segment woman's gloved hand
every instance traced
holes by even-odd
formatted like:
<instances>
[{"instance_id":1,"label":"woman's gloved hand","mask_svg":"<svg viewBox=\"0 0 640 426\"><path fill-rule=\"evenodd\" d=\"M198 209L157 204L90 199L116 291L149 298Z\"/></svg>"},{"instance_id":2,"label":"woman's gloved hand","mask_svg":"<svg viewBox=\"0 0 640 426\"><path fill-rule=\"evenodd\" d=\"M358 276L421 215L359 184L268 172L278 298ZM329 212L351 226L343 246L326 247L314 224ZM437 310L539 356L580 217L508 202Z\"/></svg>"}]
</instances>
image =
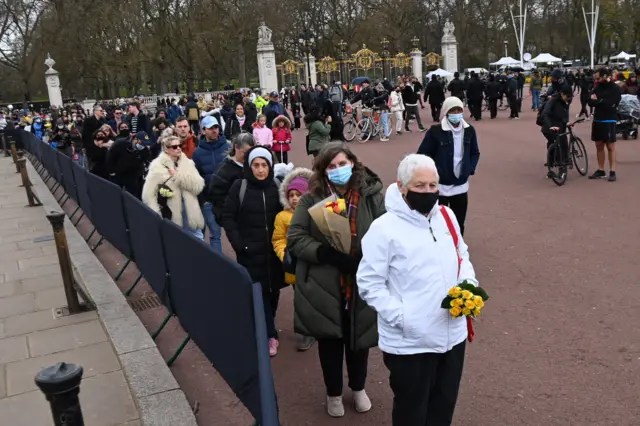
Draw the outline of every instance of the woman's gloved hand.
<instances>
[{"instance_id":1,"label":"woman's gloved hand","mask_svg":"<svg viewBox=\"0 0 640 426\"><path fill-rule=\"evenodd\" d=\"M357 271L359 263L359 259L354 258L354 257L336 250L332 247L325 245L321 245L317 251L317 255L319 263L331 265L336 267L344 274L355 274Z\"/></svg>"}]
</instances>

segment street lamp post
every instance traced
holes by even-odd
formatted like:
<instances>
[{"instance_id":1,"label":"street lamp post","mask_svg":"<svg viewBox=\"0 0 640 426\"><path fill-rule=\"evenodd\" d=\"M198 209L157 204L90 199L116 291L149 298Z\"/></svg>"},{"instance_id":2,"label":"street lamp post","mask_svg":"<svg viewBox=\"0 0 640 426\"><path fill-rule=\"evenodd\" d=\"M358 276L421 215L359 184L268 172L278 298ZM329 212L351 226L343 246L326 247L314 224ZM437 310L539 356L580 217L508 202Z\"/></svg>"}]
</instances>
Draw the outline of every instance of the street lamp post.
<instances>
[{"instance_id":1,"label":"street lamp post","mask_svg":"<svg viewBox=\"0 0 640 426\"><path fill-rule=\"evenodd\" d=\"M340 53L340 77L342 82L344 83L348 78L346 78L348 75L346 67L346 62L347 58L346 53L346 49L348 45L344 40L341 40L337 45L339 49Z\"/></svg>"},{"instance_id":2,"label":"street lamp post","mask_svg":"<svg viewBox=\"0 0 640 426\"><path fill-rule=\"evenodd\" d=\"M312 85L311 73L310 62L310 56L314 42L314 38L313 34L309 31L305 30L300 36L298 41L302 48L303 48L306 55L307 64L308 80L308 84L310 88Z\"/></svg>"},{"instance_id":3,"label":"street lamp post","mask_svg":"<svg viewBox=\"0 0 640 426\"><path fill-rule=\"evenodd\" d=\"M508 42L506 39L504 42L505 53L505 57L509 56L508 55Z\"/></svg>"},{"instance_id":4,"label":"street lamp post","mask_svg":"<svg viewBox=\"0 0 640 426\"><path fill-rule=\"evenodd\" d=\"M385 37L381 40L382 50L382 56L383 60L382 65L383 75L383 79L387 79L387 71L386 69L388 65L390 54L388 47L389 47L389 40Z\"/></svg>"}]
</instances>

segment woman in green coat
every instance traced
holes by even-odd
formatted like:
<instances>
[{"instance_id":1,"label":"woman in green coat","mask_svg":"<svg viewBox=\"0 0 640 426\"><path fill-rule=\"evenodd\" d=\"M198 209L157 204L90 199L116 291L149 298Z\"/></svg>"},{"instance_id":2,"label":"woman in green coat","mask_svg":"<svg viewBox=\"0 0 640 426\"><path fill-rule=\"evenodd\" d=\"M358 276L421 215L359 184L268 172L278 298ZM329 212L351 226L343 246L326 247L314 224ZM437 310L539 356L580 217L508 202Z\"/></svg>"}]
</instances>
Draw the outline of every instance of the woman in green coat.
<instances>
[{"instance_id":1,"label":"woman in green coat","mask_svg":"<svg viewBox=\"0 0 640 426\"><path fill-rule=\"evenodd\" d=\"M314 161L313 175L310 181L310 191L301 198L295 211L287 235L288 247L292 255L297 258L294 324L296 333L315 338L318 342L319 356L327 393L327 411L331 417L340 417L345 414L342 399L343 375L343 361L346 356L347 370L355 408L359 412L370 411L371 403L364 389L366 380L369 348L377 346L377 314L359 297L355 277L362 254L360 242L374 220L385 213L383 187L379 177L363 166L345 144L331 142L325 144ZM346 215L350 221L352 236L350 253L346 254L334 249L309 215L308 209L325 199L333 193L346 201Z\"/></svg>"},{"instance_id":2,"label":"woman in green coat","mask_svg":"<svg viewBox=\"0 0 640 426\"><path fill-rule=\"evenodd\" d=\"M321 112L321 109L316 106L314 106L310 112L304 118L305 124L308 130L307 139L307 153L316 157L324 145L330 141L331 123L331 116L324 117Z\"/></svg>"}]
</instances>

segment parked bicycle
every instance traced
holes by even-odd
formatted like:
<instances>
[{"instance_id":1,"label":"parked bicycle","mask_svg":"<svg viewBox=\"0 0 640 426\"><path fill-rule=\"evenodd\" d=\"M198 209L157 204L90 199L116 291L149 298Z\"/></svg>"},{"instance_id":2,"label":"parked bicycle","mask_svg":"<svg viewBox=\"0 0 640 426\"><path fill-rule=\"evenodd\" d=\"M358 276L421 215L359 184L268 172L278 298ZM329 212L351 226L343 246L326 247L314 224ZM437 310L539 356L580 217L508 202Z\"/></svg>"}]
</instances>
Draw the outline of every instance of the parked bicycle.
<instances>
[{"instance_id":1,"label":"parked bicycle","mask_svg":"<svg viewBox=\"0 0 640 426\"><path fill-rule=\"evenodd\" d=\"M588 159L586 150L584 145L580 138L573 133L573 126L586 120L583 118L567 125L567 132L557 135L555 142L548 148L547 158L548 176L557 186L563 186L567 179L568 170L574 167L581 176L586 176L588 172Z\"/></svg>"},{"instance_id":2,"label":"parked bicycle","mask_svg":"<svg viewBox=\"0 0 640 426\"><path fill-rule=\"evenodd\" d=\"M384 130L380 116L380 110L368 108L362 108L362 114L363 118L357 123L357 139L359 143L365 143L370 139L379 135L384 137Z\"/></svg>"},{"instance_id":3,"label":"parked bicycle","mask_svg":"<svg viewBox=\"0 0 640 426\"><path fill-rule=\"evenodd\" d=\"M344 108L343 113L343 117L350 116L348 120L344 122L343 127L343 135L346 141L349 142L353 141L357 134L357 127L358 123L357 118L357 108L350 106L352 105L347 104Z\"/></svg>"}]
</instances>

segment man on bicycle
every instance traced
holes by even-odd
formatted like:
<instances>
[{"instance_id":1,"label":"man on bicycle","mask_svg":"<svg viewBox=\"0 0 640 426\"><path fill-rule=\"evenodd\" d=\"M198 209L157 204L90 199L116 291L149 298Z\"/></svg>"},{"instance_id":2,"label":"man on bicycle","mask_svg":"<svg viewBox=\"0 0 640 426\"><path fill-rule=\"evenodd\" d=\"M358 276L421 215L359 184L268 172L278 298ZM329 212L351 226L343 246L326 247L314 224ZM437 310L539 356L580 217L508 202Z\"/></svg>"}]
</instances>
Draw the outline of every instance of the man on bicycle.
<instances>
[{"instance_id":1,"label":"man on bicycle","mask_svg":"<svg viewBox=\"0 0 640 426\"><path fill-rule=\"evenodd\" d=\"M559 135L561 135L561 144L562 158L568 163L569 161L567 136L562 134L566 133L569 120L569 109L573 96L573 91L572 87L566 85L561 87L560 91L553 94L551 99L545 105L541 114L542 124L541 131L547 140L547 153L550 146L555 142ZM550 163L554 160L548 156L547 160L547 164L555 165Z\"/></svg>"}]
</instances>

